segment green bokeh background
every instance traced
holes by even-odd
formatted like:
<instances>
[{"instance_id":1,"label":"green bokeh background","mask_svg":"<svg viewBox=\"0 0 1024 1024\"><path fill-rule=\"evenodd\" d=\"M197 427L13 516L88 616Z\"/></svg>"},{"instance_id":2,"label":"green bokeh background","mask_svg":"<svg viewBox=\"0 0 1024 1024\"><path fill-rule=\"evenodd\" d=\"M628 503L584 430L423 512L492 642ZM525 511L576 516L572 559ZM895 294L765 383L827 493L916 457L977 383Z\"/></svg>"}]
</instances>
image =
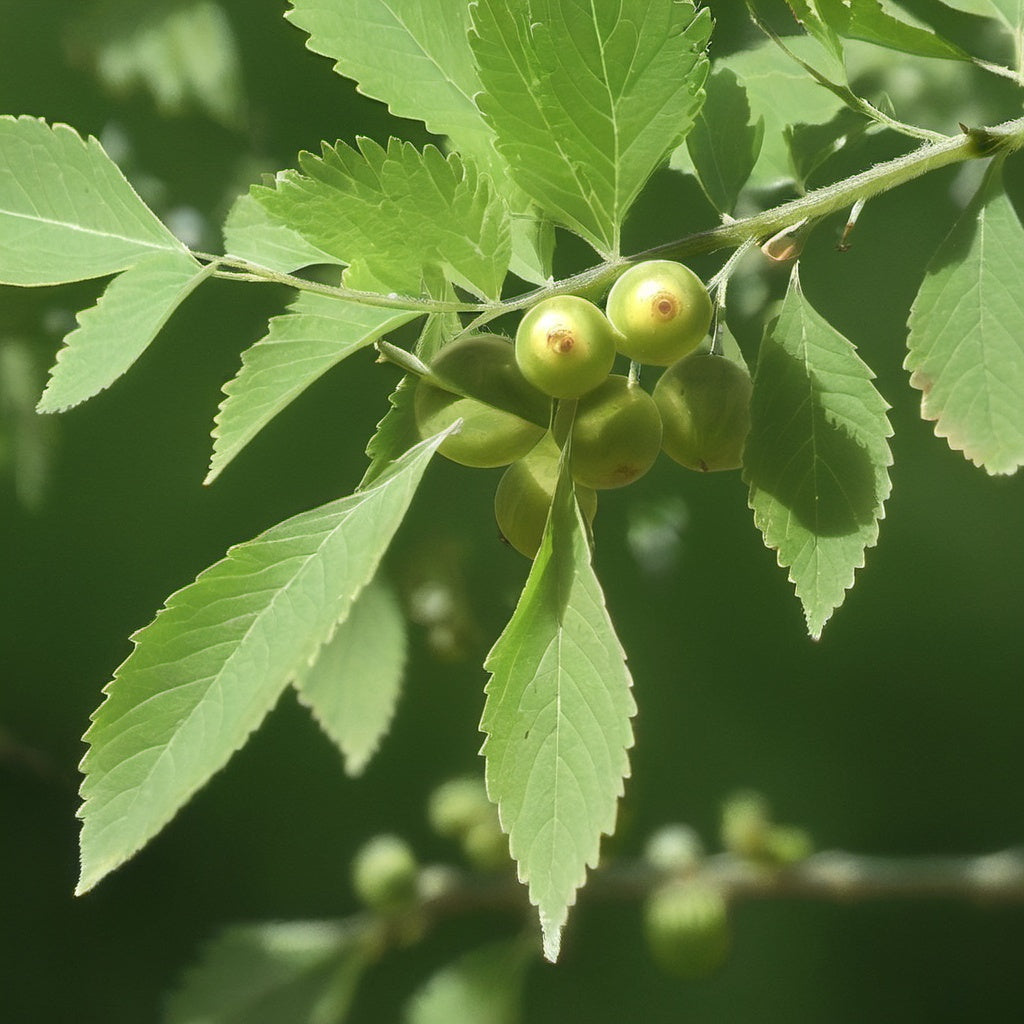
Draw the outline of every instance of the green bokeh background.
<instances>
[{"instance_id":1,"label":"green bokeh background","mask_svg":"<svg viewBox=\"0 0 1024 1024\"><path fill-rule=\"evenodd\" d=\"M329 917L353 911L346 866L356 846L379 830L406 834L426 861L453 856L427 829L422 806L433 785L452 774L477 771L484 654L509 614L527 565L497 541L489 504L499 473L434 465L391 556L392 575L405 590L428 578L453 588L455 649L442 653L423 627L413 626L407 688L392 732L362 780L346 779L337 753L291 696L286 696L256 736L151 846L86 897L75 899L79 739L113 669L129 652L128 636L227 547L290 515L348 492L362 475L364 442L384 411L392 374L363 352L323 379L266 429L211 488L202 487L219 387L288 296L275 288L211 282L190 299L124 381L59 420L47 497L35 511L17 504L9 479L0 481L0 1022L159 1021L162 998L205 941L230 922ZM1024 710L1022 612L1024 477L989 479L935 439L901 370L907 310L928 258L956 216L957 171L948 170L868 204L849 253L835 252L836 222L817 230L801 270L807 297L860 347L893 411L894 488L877 548L819 644L808 640L792 589L755 532L737 474L700 478L663 461L638 486L601 498L596 564L635 678L637 744L612 853L634 854L659 823L689 821L713 843L720 801L739 786L761 789L784 820L807 824L820 847L890 855L984 852L1021 842ZM536 1024L565 1020L915 1022L1024 1020L1024 912L1019 908L883 901L845 906L776 901L737 908L733 957L714 977L688 984L661 975L645 955L638 907L591 903L584 892L568 929L561 963L530 970L524 1019ZM200 113L162 117L145 95L112 98L87 66L71 61L76 22L93 4L1 0L0 108L128 139L130 176L158 180L163 211L191 206L215 229L228 201L259 171L292 165L296 151L357 134L427 141L420 125L396 121L304 48L304 37L281 18L283 4L223 2L239 44L250 118L244 130L225 129ZM393 955L370 972L352 1020L396 1021L403 998L439 963L477 940L514 931L514 920L484 915L446 924L419 947ZM0 335L28 338L43 369L58 345L47 325L91 302L95 283L59 289L0 290ZM712 216L694 188L667 172L656 177L628 225L630 245L650 245L708 224ZM681 503L685 520L671 572L646 572L628 544L629 524L667 496ZM721 56L754 39L733 0L713 3ZM737 295L735 328L749 356L755 351L760 310ZM899 144L882 139L829 171L836 177L896 152ZM750 278L750 286L778 296L786 270ZM1008 94L978 78L997 110ZM1024 195L1019 165L1011 170L1015 198Z\"/></svg>"}]
</instances>

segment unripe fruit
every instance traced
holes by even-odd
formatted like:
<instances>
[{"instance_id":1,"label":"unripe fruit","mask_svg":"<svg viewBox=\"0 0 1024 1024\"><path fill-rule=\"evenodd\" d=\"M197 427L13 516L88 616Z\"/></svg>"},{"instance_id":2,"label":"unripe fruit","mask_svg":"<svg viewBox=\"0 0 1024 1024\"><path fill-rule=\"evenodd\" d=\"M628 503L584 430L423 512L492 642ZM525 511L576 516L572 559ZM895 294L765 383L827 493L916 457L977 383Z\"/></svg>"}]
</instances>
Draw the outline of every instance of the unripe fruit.
<instances>
[{"instance_id":1,"label":"unripe fruit","mask_svg":"<svg viewBox=\"0 0 1024 1024\"><path fill-rule=\"evenodd\" d=\"M649 837L644 847L644 858L651 866L664 873L683 874L694 871L703 857L703 845L699 836L693 828L684 824L668 824L660 828Z\"/></svg>"},{"instance_id":2,"label":"unripe fruit","mask_svg":"<svg viewBox=\"0 0 1024 1024\"><path fill-rule=\"evenodd\" d=\"M431 793L428 804L428 818L433 829L439 835L450 838L459 838L475 825L496 818L495 806L488 799L483 779L475 777L458 777L445 781Z\"/></svg>"},{"instance_id":3,"label":"unripe fruit","mask_svg":"<svg viewBox=\"0 0 1024 1024\"><path fill-rule=\"evenodd\" d=\"M646 473L654 464L662 445L662 425L658 408L651 396L637 384L620 375L611 375L601 384L578 400L572 429L571 464L574 479L578 484L595 489L609 489L628 485Z\"/></svg>"},{"instance_id":4,"label":"unripe fruit","mask_svg":"<svg viewBox=\"0 0 1024 1024\"><path fill-rule=\"evenodd\" d=\"M751 380L746 370L725 357L703 353L694 353L671 366L654 387L653 397L661 414L663 429L662 447L671 458L685 467L705 472L739 468L750 423Z\"/></svg>"},{"instance_id":5,"label":"unripe fruit","mask_svg":"<svg viewBox=\"0 0 1024 1024\"><path fill-rule=\"evenodd\" d=\"M695 349L708 332L712 316L712 304L706 288L697 276L682 264L666 260L652 260L633 266L619 277L612 287L606 303L607 315L620 337L617 342L619 351L637 362L653 365L668 366Z\"/></svg>"},{"instance_id":6,"label":"unripe fruit","mask_svg":"<svg viewBox=\"0 0 1024 1024\"><path fill-rule=\"evenodd\" d=\"M511 862L508 837L502 832L496 814L493 818L476 823L462 836L462 848L467 860L475 869L485 872L498 871L508 867Z\"/></svg>"},{"instance_id":7,"label":"unripe fruit","mask_svg":"<svg viewBox=\"0 0 1024 1024\"><path fill-rule=\"evenodd\" d=\"M462 465L484 468L506 465L526 454L544 434L551 401L526 381L516 364L513 345L496 335L475 335L453 342L442 349L431 365L432 373L458 390L478 396L487 402L460 396L422 380L417 383L414 399L415 416L421 437L433 436L461 417L464 421L459 432L446 438L439 448L440 453ZM518 409L532 417L528 419L505 409Z\"/></svg>"},{"instance_id":8,"label":"unripe fruit","mask_svg":"<svg viewBox=\"0 0 1024 1024\"><path fill-rule=\"evenodd\" d=\"M730 941L727 904L723 895L718 889L704 884L688 882L673 882L654 891L645 904L644 915L645 932L651 954L660 967L667 972L686 979L698 978L711 972L723 962L728 952Z\"/></svg>"},{"instance_id":9,"label":"unripe fruit","mask_svg":"<svg viewBox=\"0 0 1024 1024\"><path fill-rule=\"evenodd\" d=\"M566 295L549 298L535 305L523 316L516 334L515 352L517 361L526 379L546 394L559 398L576 398L598 386L611 370L615 357L616 339L614 330L602 311L592 303L578 296Z\"/></svg>"},{"instance_id":10,"label":"unripe fruit","mask_svg":"<svg viewBox=\"0 0 1024 1024\"><path fill-rule=\"evenodd\" d=\"M352 865L352 885L357 895L368 908L391 914L408 908L416 902L418 865L410 848L405 841L395 835L378 835L369 840L357 853Z\"/></svg>"},{"instance_id":11,"label":"unripe fruit","mask_svg":"<svg viewBox=\"0 0 1024 1024\"><path fill-rule=\"evenodd\" d=\"M549 433L525 458L514 463L507 469L499 482L494 503L496 520L503 536L516 550L533 560L539 549L558 477L559 449ZM576 487L576 498L587 522L592 523L597 507L597 497L594 491L584 487Z\"/></svg>"}]
</instances>

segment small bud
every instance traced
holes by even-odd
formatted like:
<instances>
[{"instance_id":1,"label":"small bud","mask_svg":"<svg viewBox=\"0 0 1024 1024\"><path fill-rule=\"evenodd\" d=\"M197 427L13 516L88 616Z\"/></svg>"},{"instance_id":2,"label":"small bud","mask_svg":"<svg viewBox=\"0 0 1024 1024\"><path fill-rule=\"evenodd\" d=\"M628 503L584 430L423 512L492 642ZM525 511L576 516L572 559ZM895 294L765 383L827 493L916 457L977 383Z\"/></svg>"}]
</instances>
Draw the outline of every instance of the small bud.
<instances>
[{"instance_id":1,"label":"small bud","mask_svg":"<svg viewBox=\"0 0 1024 1024\"><path fill-rule=\"evenodd\" d=\"M727 799L722 809L721 840L725 849L741 857L757 860L765 859L768 852L767 840L771 826L770 808L764 797L757 793L745 791L733 795Z\"/></svg>"},{"instance_id":2,"label":"small bud","mask_svg":"<svg viewBox=\"0 0 1024 1024\"><path fill-rule=\"evenodd\" d=\"M766 840L767 851L772 861L780 865L793 864L805 859L813 852L813 842L810 835L805 829L792 826L774 826L769 830Z\"/></svg>"},{"instance_id":3,"label":"small bud","mask_svg":"<svg viewBox=\"0 0 1024 1024\"><path fill-rule=\"evenodd\" d=\"M705 884L688 882L673 882L654 891L645 904L644 913L645 932L651 954L657 964L668 973L687 979L693 979L707 975L723 962L728 952L730 941L727 903L721 890Z\"/></svg>"},{"instance_id":4,"label":"small bud","mask_svg":"<svg viewBox=\"0 0 1024 1024\"><path fill-rule=\"evenodd\" d=\"M368 908L387 913L393 913L407 909L416 903L418 866L412 850L404 840L394 835L379 835L369 840L357 853L352 864L352 884L356 894Z\"/></svg>"},{"instance_id":5,"label":"small bud","mask_svg":"<svg viewBox=\"0 0 1024 1024\"><path fill-rule=\"evenodd\" d=\"M496 817L476 823L467 830L462 839L462 848L468 862L478 870L486 872L499 871L508 867L511 861L507 836L503 833Z\"/></svg>"},{"instance_id":6,"label":"small bud","mask_svg":"<svg viewBox=\"0 0 1024 1024\"><path fill-rule=\"evenodd\" d=\"M432 828L438 835L449 838L460 838L477 823L488 820L494 816L495 810L488 798L483 779L468 776L450 779L438 786L430 796L427 811L428 819Z\"/></svg>"}]
</instances>

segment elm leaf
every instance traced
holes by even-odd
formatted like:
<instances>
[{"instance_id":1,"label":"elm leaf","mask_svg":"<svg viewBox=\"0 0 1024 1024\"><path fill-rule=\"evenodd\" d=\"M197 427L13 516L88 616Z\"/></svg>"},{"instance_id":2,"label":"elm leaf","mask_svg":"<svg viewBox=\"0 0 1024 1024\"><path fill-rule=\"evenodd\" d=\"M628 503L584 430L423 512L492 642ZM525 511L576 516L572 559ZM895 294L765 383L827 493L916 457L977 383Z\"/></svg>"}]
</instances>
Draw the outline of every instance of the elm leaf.
<instances>
[{"instance_id":1,"label":"elm leaf","mask_svg":"<svg viewBox=\"0 0 1024 1024\"><path fill-rule=\"evenodd\" d=\"M935 421L935 433L989 474L1010 474L1024 462L1024 228L1002 186L1002 159L995 160L980 188L933 258L911 310L906 368L911 372L911 384L922 392L921 417Z\"/></svg>"},{"instance_id":2,"label":"elm leaf","mask_svg":"<svg viewBox=\"0 0 1024 1024\"><path fill-rule=\"evenodd\" d=\"M768 326L759 351L751 410L751 428L744 455L744 478L749 486L749 503L767 547L777 551L779 565L787 569L805 612L809 633L816 639L854 581L854 571L864 565L864 551L877 542L878 526L890 488L888 469L892 461L887 439L891 433L886 414L887 405L871 383L873 375L849 342L815 311L803 295L796 266L778 319Z\"/></svg>"},{"instance_id":3,"label":"elm leaf","mask_svg":"<svg viewBox=\"0 0 1024 1024\"><path fill-rule=\"evenodd\" d=\"M558 956L561 932L577 890L585 883L586 869L597 865L601 835L613 832L617 801L629 772L627 751L633 742L630 720L635 710L624 652L616 636L592 565L586 527L577 505L564 457L543 540L512 618L486 658L485 667L491 674L481 725L488 792L495 803L522 881L528 883L530 899L539 909L545 957L553 962Z\"/></svg>"},{"instance_id":4,"label":"elm leaf","mask_svg":"<svg viewBox=\"0 0 1024 1024\"><path fill-rule=\"evenodd\" d=\"M370 582L414 495L427 464L450 429L413 447L370 487L284 521L250 541L235 546L191 584L171 596L153 622L133 636L134 650L117 671L85 737L90 747L83 760L80 894L86 891L148 843L248 738L290 682L297 678L347 616L363 588Z\"/></svg>"}]
</instances>

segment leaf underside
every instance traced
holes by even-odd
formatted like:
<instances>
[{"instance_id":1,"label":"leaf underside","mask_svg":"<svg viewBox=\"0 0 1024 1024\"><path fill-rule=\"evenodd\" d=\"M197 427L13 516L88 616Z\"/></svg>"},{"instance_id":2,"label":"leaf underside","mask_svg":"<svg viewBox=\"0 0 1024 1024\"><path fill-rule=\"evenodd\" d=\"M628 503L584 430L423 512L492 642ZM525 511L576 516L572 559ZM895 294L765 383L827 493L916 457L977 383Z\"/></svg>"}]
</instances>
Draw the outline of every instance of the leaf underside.
<instances>
[{"instance_id":1,"label":"leaf underside","mask_svg":"<svg viewBox=\"0 0 1024 1024\"><path fill-rule=\"evenodd\" d=\"M911 384L922 392L921 417L935 421L935 432L954 449L991 474L1010 474L1024 463L1024 230L1002 184L1002 160L992 164L983 184L931 262L911 310L906 368L911 372Z\"/></svg>"},{"instance_id":2,"label":"leaf underside","mask_svg":"<svg viewBox=\"0 0 1024 1024\"><path fill-rule=\"evenodd\" d=\"M342 752L347 773L352 776L361 774L390 726L400 693L405 665L407 643L404 613L397 597L387 584L375 579L360 593L345 620L317 655L312 665L299 671L294 681L301 702L309 708L320 725Z\"/></svg>"},{"instance_id":3,"label":"leaf underside","mask_svg":"<svg viewBox=\"0 0 1024 1024\"><path fill-rule=\"evenodd\" d=\"M876 543L884 503L890 492L887 405L871 383L873 375L850 343L814 310L802 294L796 267L779 317L769 326L760 347L751 410L751 430L744 455L744 478L749 486L749 503L766 546L777 551L779 564L787 569L803 606L810 634L816 639L854 581L854 571L864 565L864 551Z\"/></svg>"},{"instance_id":4,"label":"leaf underside","mask_svg":"<svg viewBox=\"0 0 1024 1024\"><path fill-rule=\"evenodd\" d=\"M564 460L544 538L514 613L484 664L491 675L481 725L489 796L497 803L502 827L509 834L511 853L540 915L545 957L554 962L558 955L561 931L577 890L585 883L586 869L597 865L601 835L613 831L617 804L629 771L627 752L633 741L630 719L635 710L624 653L615 634L591 561L587 536Z\"/></svg>"},{"instance_id":5,"label":"leaf underside","mask_svg":"<svg viewBox=\"0 0 1024 1024\"><path fill-rule=\"evenodd\" d=\"M235 547L188 586L172 595L154 621L132 637L136 648L117 671L85 737L90 746L82 763L82 872L77 892L83 893L145 845L240 747L274 704L285 686L302 672L341 623L373 575L414 494L425 468L447 431L414 447L370 488L296 516Z\"/></svg>"}]
</instances>

